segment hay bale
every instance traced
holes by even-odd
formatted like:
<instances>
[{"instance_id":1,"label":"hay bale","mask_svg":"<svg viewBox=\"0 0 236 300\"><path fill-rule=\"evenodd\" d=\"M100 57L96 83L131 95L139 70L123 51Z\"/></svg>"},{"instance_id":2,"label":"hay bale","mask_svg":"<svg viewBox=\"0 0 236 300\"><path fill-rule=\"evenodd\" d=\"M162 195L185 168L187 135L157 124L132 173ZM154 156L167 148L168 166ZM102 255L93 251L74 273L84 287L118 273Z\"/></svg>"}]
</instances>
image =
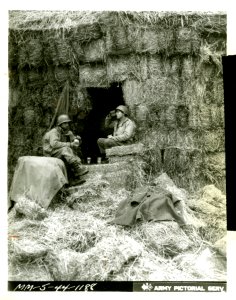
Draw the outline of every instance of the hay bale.
<instances>
[{"instance_id":1,"label":"hay bale","mask_svg":"<svg viewBox=\"0 0 236 300\"><path fill-rule=\"evenodd\" d=\"M134 155L142 153L144 149L144 145L140 143L136 144L132 144L123 146L119 146L113 147L109 149L106 150L106 154L108 157L113 156L120 156L131 155L129 154Z\"/></svg>"},{"instance_id":2,"label":"hay bale","mask_svg":"<svg viewBox=\"0 0 236 300\"><path fill-rule=\"evenodd\" d=\"M128 78L131 74L135 74L135 65L138 69L139 67L137 63L136 58L136 57L132 55L133 56L122 56L112 57L108 57L107 62L107 73L108 81L111 82L116 82L123 81Z\"/></svg>"},{"instance_id":3,"label":"hay bale","mask_svg":"<svg viewBox=\"0 0 236 300\"><path fill-rule=\"evenodd\" d=\"M27 42L28 61L29 66L36 67L38 67L42 65L43 61L43 48L42 39L40 38L30 38Z\"/></svg>"},{"instance_id":4,"label":"hay bale","mask_svg":"<svg viewBox=\"0 0 236 300\"><path fill-rule=\"evenodd\" d=\"M20 239L14 240L11 242L10 249L13 253L11 255L11 259L14 259L15 261L27 263L25 262L31 262L38 259L46 256L48 252L48 248L46 246L42 245L35 241L29 240L31 239Z\"/></svg>"},{"instance_id":5,"label":"hay bale","mask_svg":"<svg viewBox=\"0 0 236 300\"><path fill-rule=\"evenodd\" d=\"M88 44L83 45L82 50L84 54L84 56L79 60L86 62L101 62L105 60L106 56L106 54L105 43L103 39L99 39L99 40L92 41Z\"/></svg>"},{"instance_id":6,"label":"hay bale","mask_svg":"<svg viewBox=\"0 0 236 300\"><path fill-rule=\"evenodd\" d=\"M56 68L55 66L54 73L55 78L59 83L63 83L68 80L69 80L69 73L68 68L64 67L61 67L57 66Z\"/></svg>"},{"instance_id":7,"label":"hay bale","mask_svg":"<svg viewBox=\"0 0 236 300\"><path fill-rule=\"evenodd\" d=\"M183 55L186 54L197 54L199 51L200 46L201 42L200 38L195 30L185 27L181 27L183 28L179 28L176 32L176 36L175 51L176 52Z\"/></svg>"},{"instance_id":8,"label":"hay bale","mask_svg":"<svg viewBox=\"0 0 236 300\"><path fill-rule=\"evenodd\" d=\"M108 54L113 54L117 55L122 54L128 54L132 52L132 48L130 43L128 39L128 28L129 27L116 25L117 26L109 26L106 31L106 50Z\"/></svg>"},{"instance_id":9,"label":"hay bale","mask_svg":"<svg viewBox=\"0 0 236 300\"><path fill-rule=\"evenodd\" d=\"M205 166L203 170L202 171L204 177L209 181L213 183L219 188L224 191L225 191L226 188L225 183L226 177L225 179L226 174L225 157L225 152L220 152L216 153L209 153L205 156L204 161L205 162L204 166Z\"/></svg>"},{"instance_id":10,"label":"hay bale","mask_svg":"<svg viewBox=\"0 0 236 300\"><path fill-rule=\"evenodd\" d=\"M224 142L225 137L224 130L222 129L218 129L213 131L205 131L200 138L199 143L202 147L203 150L207 152L221 152L225 151L225 140Z\"/></svg>"},{"instance_id":11,"label":"hay bale","mask_svg":"<svg viewBox=\"0 0 236 300\"><path fill-rule=\"evenodd\" d=\"M130 26L128 32L128 37L130 44L135 52L142 53L146 53L147 52L151 54L159 53L159 54L163 53L167 56L171 55L173 53L173 49L174 35L172 30L170 29L164 29L164 28L161 30L151 29L147 27L135 26L136 27Z\"/></svg>"},{"instance_id":12,"label":"hay bale","mask_svg":"<svg viewBox=\"0 0 236 300\"><path fill-rule=\"evenodd\" d=\"M133 107L136 104L138 104L142 102L141 93L143 86L139 81L132 79L126 79L122 85L122 90L125 102L129 107Z\"/></svg>"},{"instance_id":13,"label":"hay bale","mask_svg":"<svg viewBox=\"0 0 236 300\"><path fill-rule=\"evenodd\" d=\"M172 257L184 252L188 250L195 245L193 243L189 238L179 226L176 222L158 222L154 223L150 222L141 225L139 229L140 233L144 240L144 243L156 251L159 256L166 257Z\"/></svg>"},{"instance_id":14,"label":"hay bale","mask_svg":"<svg viewBox=\"0 0 236 300\"><path fill-rule=\"evenodd\" d=\"M113 274L119 273L124 265L129 262L133 260L137 257L141 255L143 249L141 245L131 237L123 234L119 234L104 238L94 247L87 252L85 257L80 268L79 273L77 278L80 280L90 280L99 281L110 280L110 276Z\"/></svg>"},{"instance_id":15,"label":"hay bale","mask_svg":"<svg viewBox=\"0 0 236 300\"><path fill-rule=\"evenodd\" d=\"M26 218L34 220L40 220L44 219L48 215L47 211L36 203L26 197L22 197L19 197L16 204L15 203L15 208L18 213L24 215Z\"/></svg>"},{"instance_id":16,"label":"hay bale","mask_svg":"<svg viewBox=\"0 0 236 300\"><path fill-rule=\"evenodd\" d=\"M81 86L86 87L108 87L108 83L107 74L106 68L103 66L93 66L86 64L88 65L81 65L80 68L80 74L79 72L80 78L80 82Z\"/></svg>"},{"instance_id":17,"label":"hay bale","mask_svg":"<svg viewBox=\"0 0 236 300\"><path fill-rule=\"evenodd\" d=\"M95 21L94 23L90 24L89 23L92 21L91 18L88 24L82 24L80 26L76 26L76 27L73 31L73 36L74 40L79 42L82 43L87 43L93 40L97 40L101 38L102 38L103 34L100 24Z\"/></svg>"}]
</instances>

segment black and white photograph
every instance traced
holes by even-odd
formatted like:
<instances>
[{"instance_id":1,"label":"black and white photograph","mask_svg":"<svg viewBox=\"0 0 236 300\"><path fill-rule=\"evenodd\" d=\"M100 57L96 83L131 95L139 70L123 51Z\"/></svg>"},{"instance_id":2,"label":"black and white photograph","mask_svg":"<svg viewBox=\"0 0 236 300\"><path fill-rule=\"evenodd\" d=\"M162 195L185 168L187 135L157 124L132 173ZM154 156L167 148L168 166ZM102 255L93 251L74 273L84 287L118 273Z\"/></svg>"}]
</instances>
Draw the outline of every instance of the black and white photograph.
<instances>
[{"instance_id":1,"label":"black and white photograph","mask_svg":"<svg viewBox=\"0 0 236 300\"><path fill-rule=\"evenodd\" d=\"M224 90L222 57L227 55L227 11L79 10L8 10L8 60L9 80L7 186L8 282L10 291L54 290L59 291L112 291L167 292L227 292L227 248L225 133Z\"/></svg>"}]
</instances>

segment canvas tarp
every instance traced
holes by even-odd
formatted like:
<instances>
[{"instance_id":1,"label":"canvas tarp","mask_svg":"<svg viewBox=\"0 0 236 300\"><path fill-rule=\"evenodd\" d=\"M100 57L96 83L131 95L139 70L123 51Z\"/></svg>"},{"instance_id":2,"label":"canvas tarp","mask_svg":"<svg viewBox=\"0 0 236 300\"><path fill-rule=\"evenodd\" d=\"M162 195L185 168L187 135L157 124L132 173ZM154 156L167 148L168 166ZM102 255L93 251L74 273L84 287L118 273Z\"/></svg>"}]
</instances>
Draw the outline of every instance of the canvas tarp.
<instances>
[{"instance_id":1,"label":"canvas tarp","mask_svg":"<svg viewBox=\"0 0 236 300\"><path fill-rule=\"evenodd\" d=\"M52 199L63 186L68 183L67 173L66 168L63 161L57 158L47 157L23 156L18 159L17 165L15 169L13 180L11 186L9 196L10 200L17 202L20 196L25 196L32 200L36 202L44 208L48 207Z\"/></svg>"},{"instance_id":2,"label":"canvas tarp","mask_svg":"<svg viewBox=\"0 0 236 300\"><path fill-rule=\"evenodd\" d=\"M112 224L126 225L129 226L133 225L139 221L177 221L181 226L185 224L184 218L179 214L175 208L175 204L180 201L175 198L173 194L163 189L157 188L154 189L147 187L136 188L132 197L125 200L120 203L117 209L115 219L110 222Z\"/></svg>"}]
</instances>

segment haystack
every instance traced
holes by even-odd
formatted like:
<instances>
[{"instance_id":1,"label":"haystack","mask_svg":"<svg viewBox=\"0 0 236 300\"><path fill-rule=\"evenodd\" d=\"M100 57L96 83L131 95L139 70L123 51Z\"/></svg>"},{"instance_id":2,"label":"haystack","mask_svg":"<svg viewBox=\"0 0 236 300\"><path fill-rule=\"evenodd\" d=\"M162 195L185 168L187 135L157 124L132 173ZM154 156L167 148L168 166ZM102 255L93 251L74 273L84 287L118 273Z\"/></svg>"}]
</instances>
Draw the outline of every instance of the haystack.
<instances>
[{"instance_id":1,"label":"haystack","mask_svg":"<svg viewBox=\"0 0 236 300\"><path fill-rule=\"evenodd\" d=\"M27 126L24 132L21 127L22 136L18 144L9 142L9 182L13 173L13 167L19 156L36 154L35 149L40 146L39 135L32 134L36 131L42 133L47 130L65 82L69 82L71 108L70 113L75 120L79 113L78 105L87 111L82 116L87 117L93 110L94 98L88 106L89 88L100 88L108 89L118 82L122 89L124 102L129 106L132 117L137 118L138 129L138 138L150 149L148 161L153 164L149 167L152 174L159 172L163 166L160 162L160 149L176 145L185 150L196 148L201 150L203 158L210 153L224 152L224 134L223 87L221 58L226 52L226 15L222 13L178 12L117 12L101 11L97 12L85 11L9 11L9 39L10 97L9 132L13 135L12 140L18 140L16 127ZM177 181L186 186L190 184L196 187L202 184L207 176L195 176L199 170L199 164L193 167L194 170L187 181L187 171L180 170L185 164L190 165L191 158L184 154L183 165L176 167L175 154L168 150L171 160L167 168ZM189 115L180 118L179 106L184 106ZM208 178L206 183L215 181L215 175L207 170ZM24 107L32 107L33 112L24 114ZM185 128L185 135L172 134ZM77 92L78 85L84 93ZM156 152L153 145L159 146ZM23 145L27 139L29 145ZM141 113L144 106L146 113ZM147 139L150 134L153 138Z\"/></svg>"}]
</instances>

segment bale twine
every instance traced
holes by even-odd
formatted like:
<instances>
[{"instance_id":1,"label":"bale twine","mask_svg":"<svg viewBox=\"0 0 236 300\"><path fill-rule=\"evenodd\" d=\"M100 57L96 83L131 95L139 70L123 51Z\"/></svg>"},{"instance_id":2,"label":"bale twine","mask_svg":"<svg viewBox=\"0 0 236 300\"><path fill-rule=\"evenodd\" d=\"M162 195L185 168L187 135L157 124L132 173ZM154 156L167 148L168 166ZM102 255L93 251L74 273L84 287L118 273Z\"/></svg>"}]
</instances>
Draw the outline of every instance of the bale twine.
<instances>
[{"instance_id":1,"label":"bale twine","mask_svg":"<svg viewBox=\"0 0 236 300\"><path fill-rule=\"evenodd\" d=\"M100 39L98 40L92 41L88 44L84 44L83 47L83 51L84 55L83 58L81 58L82 61L89 62L104 61L106 57L106 52L105 43L104 39Z\"/></svg>"},{"instance_id":2,"label":"bale twine","mask_svg":"<svg viewBox=\"0 0 236 300\"><path fill-rule=\"evenodd\" d=\"M182 27L176 31L176 36L175 51L178 53L183 55L186 54L198 53L199 52L200 44L200 39L196 31L192 29L184 27Z\"/></svg>"},{"instance_id":3,"label":"bale twine","mask_svg":"<svg viewBox=\"0 0 236 300\"><path fill-rule=\"evenodd\" d=\"M81 65L80 68L80 84L84 87L107 87L108 85L107 75L106 68L103 66L95 66L85 65Z\"/></svg>"},{"instance_id":4,"label":"bale twine","mask_svg":"<svg viewBox=\"0 0 236 300\"><path fill-rule=\"evenodd\" d=\"M35 202L34 202L28 198L23 196L22 196L17 199L17 204L16 202L15 207L16 211L20 214L23 214L26 218L34 220L41 220L45 218L48 214L45 209L40 206Z\"/></svg>"}]
</instances>

